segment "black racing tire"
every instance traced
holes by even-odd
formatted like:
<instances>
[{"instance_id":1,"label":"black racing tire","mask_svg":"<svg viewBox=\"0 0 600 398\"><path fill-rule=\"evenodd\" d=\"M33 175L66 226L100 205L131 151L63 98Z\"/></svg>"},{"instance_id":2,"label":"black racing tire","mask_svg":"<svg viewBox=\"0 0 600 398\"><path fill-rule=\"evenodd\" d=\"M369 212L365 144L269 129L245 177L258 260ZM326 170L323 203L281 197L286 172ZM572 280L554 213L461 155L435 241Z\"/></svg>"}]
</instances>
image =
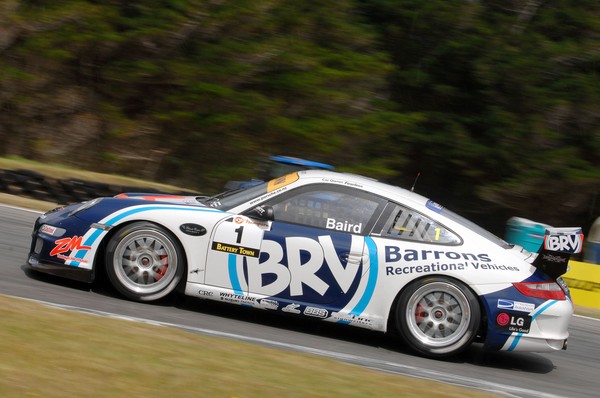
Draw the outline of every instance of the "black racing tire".
<instances>
[{"instance_id":1,"label":"black racing tire","mask_svg":"<svg viewBox=\"0 0 600 398\"><path fill-rule=\"evenodd\" d=\"M466 349L477 335L481 320L481 313L479 301L473 292L462 282L449 278L436 276L424 278L411 283L401 294L395 309L395 321L396 327L404 341L410 348L423 355L432 358L443 358L456 355Z\"/></svg>"},{"instance_id":2,"label":"black racing tire","mask_svg":"<svg viewBox=\"0 0 600 398\"><path fill-rule=\"evenodd\" d=\"M108 242L105 259L106 273L111 284L119 293L132 300L144 302L156 301L167 296L175 290L182 281L186 266L182 246L171 232L156 224L148 222L136 222L124 226L115 233Z\"/></svg>"}]
</instances>

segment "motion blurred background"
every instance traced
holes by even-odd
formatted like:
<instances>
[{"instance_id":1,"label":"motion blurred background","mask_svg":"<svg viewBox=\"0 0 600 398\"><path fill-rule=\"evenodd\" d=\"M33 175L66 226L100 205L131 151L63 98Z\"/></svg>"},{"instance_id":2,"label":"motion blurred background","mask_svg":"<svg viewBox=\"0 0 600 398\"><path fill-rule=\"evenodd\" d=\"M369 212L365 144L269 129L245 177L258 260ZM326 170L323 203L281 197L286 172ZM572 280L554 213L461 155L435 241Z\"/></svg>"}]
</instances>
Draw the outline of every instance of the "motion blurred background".
<instances>
[{"instance_id":1,"label":"motion blurred background","mask_svg":"<svg viewBox=\"0 0 600 398\"><path fill-rule=\"evenodd\" d=\"M334 164L338 170L358 173L410 188L420 172L415 191L431 198L501 235L508 217L518 216L557 226L583 226L585 232L600 213L600 2L596 0L340 0L332 1L236 0L0 0L0 156L17 156L48 163L58 163L101 172L126 175L212 193L221 190L226 181L253 178L258 160L278 153Z\"/></svg>"}]
</instances>

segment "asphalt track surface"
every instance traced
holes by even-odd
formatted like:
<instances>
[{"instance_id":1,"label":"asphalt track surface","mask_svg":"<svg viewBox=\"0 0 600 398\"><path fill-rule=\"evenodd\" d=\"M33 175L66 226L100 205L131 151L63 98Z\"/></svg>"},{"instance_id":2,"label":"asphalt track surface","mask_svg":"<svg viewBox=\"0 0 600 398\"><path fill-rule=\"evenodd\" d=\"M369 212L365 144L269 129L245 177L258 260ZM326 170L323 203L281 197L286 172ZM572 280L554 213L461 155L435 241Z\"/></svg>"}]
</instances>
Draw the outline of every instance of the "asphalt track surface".
<instances>
[{"instance_id":1,"label":"asphalt track surface","mask_svg":"<svg viewBox=\"0 0 600 398\"><path fill-rule=\"evenodd\" d=\"M193 332L252 342L280 349L313 353L383 371L445 382L517 397L574 397L600 397L600 320L576 316L572 319L568 350L549 354L485 352L477 344L455 359L443 361L426 359L414 355L394 339L382 334L320 322L307 322L296 318L275 316L273 313L178 296L159 304L141 304L122 299L106 284L87 285L32 272L25 264L30 243L31 227L38 214L34 212L0 205L0 294L25 298L86 312L134 318L176 326Z\"/></svg>"}]
</instances>

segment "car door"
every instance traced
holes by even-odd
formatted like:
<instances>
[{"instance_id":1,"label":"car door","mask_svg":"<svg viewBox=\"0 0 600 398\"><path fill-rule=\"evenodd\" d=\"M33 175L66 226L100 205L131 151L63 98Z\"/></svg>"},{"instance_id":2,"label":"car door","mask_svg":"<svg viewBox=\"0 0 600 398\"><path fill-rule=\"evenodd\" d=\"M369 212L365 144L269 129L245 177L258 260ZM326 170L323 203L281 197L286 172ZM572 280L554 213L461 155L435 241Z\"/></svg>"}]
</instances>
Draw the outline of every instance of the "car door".
<instances>
[{"instance_id":1,"label":"car door","mask_svg":"<svg viewBox=\"0 0 600 398\"><path fill-rule=\"evenodd\" d=\"M243 215L233 215L219 222L215 227L210 240L206 262L204 283L208 285L226 288L239 295L248 292L248 284L244 269L250 259L259 260L264 231L270 229L272 222L254 219Z\"/></svg>"},{"instance_id":2,"label":"car door","mask_svg":"<svg viewBox=\"0 0 600 398\"><path fill-rule=\"evenodd\" d=\"M252 237L243 235L239 238L255 246L260 236L260 251L258 255L238 255L228 256L226 265L221 258L220 270L227 270L227 276L223 271L220 278L211 277L211 272L207 272L206 283L230 288L238 294L251 293L296 302L319 304L337 304L341 307L354 296L368 270L368 254L365 248L365 236L370 230L385 202L377 196L347 187L318 184L296 189L261 204L272 207L275 220L261 229L244 229L243 234L250 233ZM230 239L237 236L232 228L218 226L217 236L221 227L228 230L222 234Z\"/></svg>"}]
</instances>

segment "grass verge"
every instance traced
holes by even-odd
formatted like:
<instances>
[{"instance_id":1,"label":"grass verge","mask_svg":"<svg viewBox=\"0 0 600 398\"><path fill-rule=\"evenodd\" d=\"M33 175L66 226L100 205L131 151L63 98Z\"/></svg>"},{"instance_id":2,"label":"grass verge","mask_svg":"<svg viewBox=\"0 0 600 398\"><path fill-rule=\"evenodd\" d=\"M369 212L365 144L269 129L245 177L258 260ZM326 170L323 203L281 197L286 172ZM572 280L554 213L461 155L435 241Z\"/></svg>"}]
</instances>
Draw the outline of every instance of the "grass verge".
<instances>
[{"instance_id":1,"label":"grass verge","mask_svg":"<svg viewBox=\"0 0 600 398\"><path fill-rule=\"evenodd\" d=\"M0 396L7 398L18 397L155 397L335 397L421 397L425 394L429 397L490 397L496 395L435 382L387 374L315 356L277 350L246 343L194 334L177 329L77 313L49 307L36 303L0 295L0 314L3 320L0 326L0 374Z\"/></svg>"}]
</instances>

